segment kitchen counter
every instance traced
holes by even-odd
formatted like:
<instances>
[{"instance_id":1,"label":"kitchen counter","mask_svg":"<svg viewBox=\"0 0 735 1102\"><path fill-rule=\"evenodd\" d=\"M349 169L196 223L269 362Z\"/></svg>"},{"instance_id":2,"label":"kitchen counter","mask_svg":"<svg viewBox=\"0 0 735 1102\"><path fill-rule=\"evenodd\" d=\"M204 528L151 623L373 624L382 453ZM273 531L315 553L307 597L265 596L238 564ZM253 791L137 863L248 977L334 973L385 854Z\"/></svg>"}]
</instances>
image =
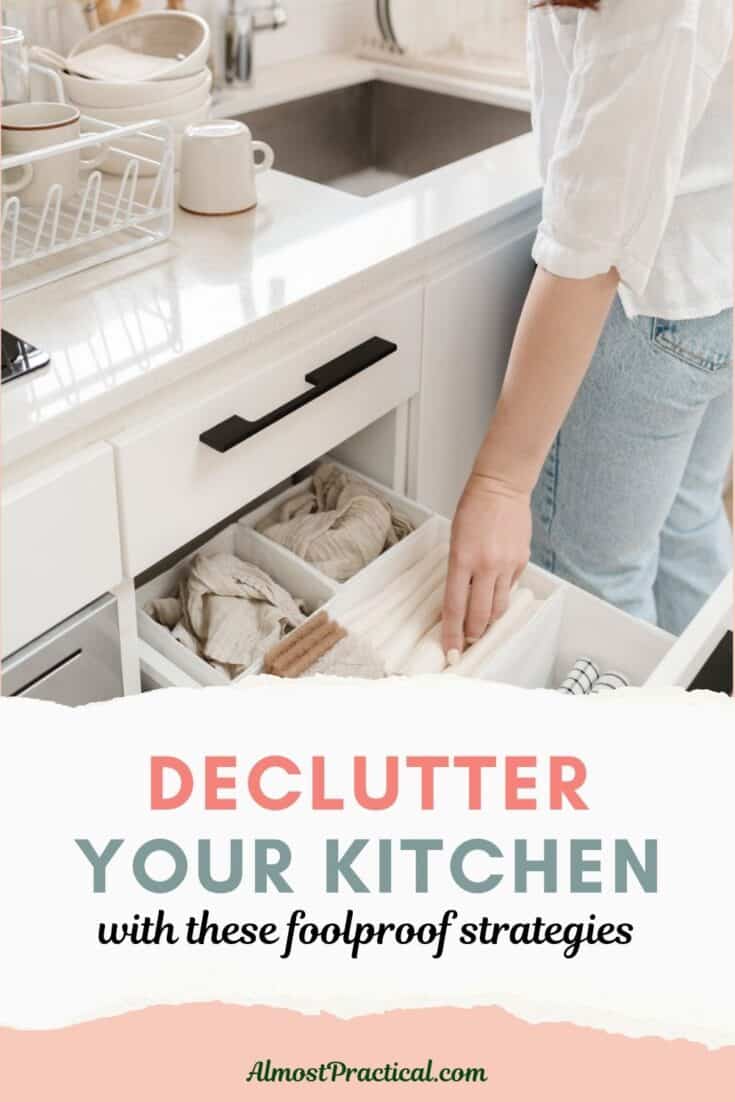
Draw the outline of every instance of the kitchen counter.
<instances>
[{"instance_id":1,"label":"kitchen counter","mask_svg":"<svg viewBox=\"0 0 735 1102\"><path fill-rule=\"evenodd\" d=\"M312 317L316 306L384 282L388 274L457 243L523 211L538 201L539 183L533 140L529 134L366 200L274 171L259 178L259 206L253 212L221 219L199 218L178 211L173 236L168 242L15 298L4 304L3 326L51 353L51 367L25 380L2 387L2 443L5 468L126 409L128 405L303 317ZM357 59L323 57L264 71L257 88L223 98L214 109L220 117L381 75L436 90L467 92L468 82L400 70ZM472 87L472 94L506 106L528 106L523 91Z\"/></svg>"}]
</instances>

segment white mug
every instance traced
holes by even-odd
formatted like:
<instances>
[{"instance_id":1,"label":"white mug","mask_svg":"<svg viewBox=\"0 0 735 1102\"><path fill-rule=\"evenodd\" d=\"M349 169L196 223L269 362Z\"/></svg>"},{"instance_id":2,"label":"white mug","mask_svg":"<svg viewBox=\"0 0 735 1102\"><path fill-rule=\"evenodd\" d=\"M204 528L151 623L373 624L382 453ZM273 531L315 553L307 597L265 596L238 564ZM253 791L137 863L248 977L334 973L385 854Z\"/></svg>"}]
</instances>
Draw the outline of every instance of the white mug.
<instances>
[{"instance_id":1,"label":"white mug","mask_svg":"<svg viewBox=\"0 0 735 1102\"><path fill-rule=\"evenodd\" d=\"M72 142L80 137L80 111L71 105L55 102L27 102L4 106L2 113L2 152L5 157L31 153L57 145ZM2 195L21 194L22 204L43 207L52 186L60 185L62 202L77 193L80 183L80 169L91 170L104 160L107 151L102 149L93 157L85 159L78 148L73 148L9 169L3 174Z\"/></svg>"},{"instance_id":2,"label":"white mug","mask_svg":"<svg viewBox=\"0 0 735 1102\"><path fill-rule=\"evenodd\" d=\"M184 132L181 153L181 174L179 205L191 214L220 215L241 213L257 205L256 174L272 168L276 156L270 146L260 141L254 141L247 126L236 120L219 120L188 126ZM255 153L262 153L262 159L256 162Z\"/></svg>"}]
</instances>

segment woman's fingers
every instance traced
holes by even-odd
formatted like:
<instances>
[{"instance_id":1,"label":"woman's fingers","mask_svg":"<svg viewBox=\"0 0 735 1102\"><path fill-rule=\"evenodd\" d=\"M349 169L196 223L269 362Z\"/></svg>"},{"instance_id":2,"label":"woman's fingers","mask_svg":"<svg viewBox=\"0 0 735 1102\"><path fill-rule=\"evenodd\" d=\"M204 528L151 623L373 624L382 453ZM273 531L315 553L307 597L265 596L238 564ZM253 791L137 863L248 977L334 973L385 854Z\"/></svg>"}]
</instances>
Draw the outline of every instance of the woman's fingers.
<instances>
[{"instance_id":1,"label":"woman's fingers","mask_svg":"<svg viewBox=\"0 0 735 1102\"><path fill-rule=\"evenodd\" d=\"M466 642L470 645L477 641L485 634L493 614L496 580L495 574L489 573L479 573L472 577L468 609L464 628Z\"/></svg>"},{"instance_id":2,"label":"woman's fingers","mask_svg":"<svg viewBox=\"0 0 735 1102\"><path fill-rule=\"evenodd\" d=\"M510 601L510 595L513 582L513 577L506 575L502 575L497 578L495 583L493 605L490 619L493 623L500 619L507 612Z\"/></svg>"},{"instance_id":3,"label":"woman's fingers","mask_svg":"<svg viewBox=\"0 0 735 1102\"><path fill-rule=\"evenodd\" d=\"M456 663L463 652L465 643L464 626L469 594L471 575L469 571L459 566L450 556L443 610L443 627L442 640L445 653L450 664Z\"/></svg>"}]
</instances>

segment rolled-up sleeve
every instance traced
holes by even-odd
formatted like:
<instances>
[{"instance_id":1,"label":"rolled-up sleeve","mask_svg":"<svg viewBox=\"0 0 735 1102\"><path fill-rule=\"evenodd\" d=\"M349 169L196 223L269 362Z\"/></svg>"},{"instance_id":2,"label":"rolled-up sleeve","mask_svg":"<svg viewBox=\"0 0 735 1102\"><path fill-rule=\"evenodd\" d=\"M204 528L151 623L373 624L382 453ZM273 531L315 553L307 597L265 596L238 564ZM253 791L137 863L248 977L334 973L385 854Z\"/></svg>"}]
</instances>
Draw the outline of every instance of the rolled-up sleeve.
<instances>
[{"instance_id":1,"label":"rolled-up sleeve","mask_svg":"<svg viewBox=\"0 0 735 1102\"><path fill-rule=\"evenodd\" d=\"M622 282L639 295L646 288L679 188L688 140L704 111L712 89L712 79L702 59L697 36L697 0L646 0L651 6L647 15L639 0L618 0L617 4L584 14L580 20L565 105L547 172L542 219L532 255L538 264L555 275L585 279L618 268Z\"/></svg>"}]
</instances>

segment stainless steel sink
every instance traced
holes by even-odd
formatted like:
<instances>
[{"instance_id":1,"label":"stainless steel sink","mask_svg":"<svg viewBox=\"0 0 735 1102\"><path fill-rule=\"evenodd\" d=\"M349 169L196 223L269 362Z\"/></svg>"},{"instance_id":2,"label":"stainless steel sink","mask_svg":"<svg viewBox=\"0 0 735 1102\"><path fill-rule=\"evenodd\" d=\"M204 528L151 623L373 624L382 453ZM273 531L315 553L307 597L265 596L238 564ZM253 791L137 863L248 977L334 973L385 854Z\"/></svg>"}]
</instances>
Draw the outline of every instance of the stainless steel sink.
<instances>
[{"instance_id":1,"label":"stainless steel sink","mask_svg":"<svg viewBox=\"0 0 735 1102\"><path fill-rule=\"evenodd\" d=\"M241 116L256 137L271 144L276 152L276 167L283 172L363 196L372 195L528 132L531 126L529 113L382 81L373 81L259 110Z\"/></svg>"}]
</instances>

